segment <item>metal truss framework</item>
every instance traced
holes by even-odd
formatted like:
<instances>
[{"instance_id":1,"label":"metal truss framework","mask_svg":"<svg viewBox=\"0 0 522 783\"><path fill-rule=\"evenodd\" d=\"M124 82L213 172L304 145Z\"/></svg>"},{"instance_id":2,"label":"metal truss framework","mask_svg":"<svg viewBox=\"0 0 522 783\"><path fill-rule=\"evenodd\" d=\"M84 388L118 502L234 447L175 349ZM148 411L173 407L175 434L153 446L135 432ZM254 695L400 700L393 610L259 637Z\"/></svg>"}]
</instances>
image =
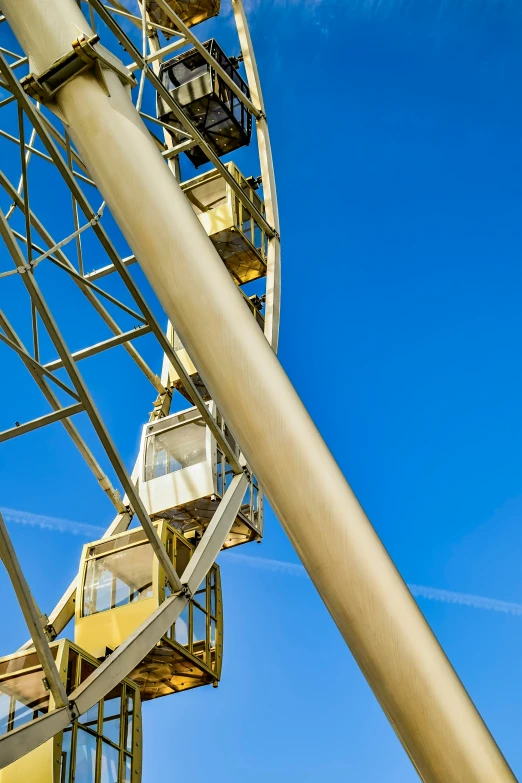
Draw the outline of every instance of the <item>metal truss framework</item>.
<instances>
[{"instance_id":1,"label":"metal truss framework","mask_svg":"<svg viewBox=\"0 0 522 783\"><path fill-rule=\"evenodd\" d=\"M13 264L13 269L0 272L0 279L18 275L30 299L32 347L28 350L7 314L0 310L0 342L17 354L52 409L49 413L0 432L0 443L60 421L118 513L104 536L127 529L134 514L144 529L174 594L70 696L66 695L48 645L72 618L76 584L75 579L49 617L40 614L23 574L4 523L0 516L0 554L14 587L32 638L24 647L34 646L58 709L0 738L0 769L55 735L98 701L136 665L172 625L213 564L235 520L248 484L248 469L231 448L221 424L214 418L127 268L138 260L132 255L122 258L104 225L105 203L95 210L81 186L96 187L67 132L45 105L45 94L28 97L17 74L28 62L27 58L0 45L0 86L9 96L0 101L0 108L16 105L17 133L0 129L0 137L18 146L21 175L16 184L0 170L0 185L12 203L5 213L0 210L0 234ZM87 8L94 31L98 18L133 60L127 69L129 83L140 70L135 104L174 173L178 172L177 157L197 144L268 235L265 336L276 351L279 323L280 245L275 183L268 130L257 69L242 0L232 0L251 97L245 95L164 0L155 0L176 27L176 39L159 48L157 31L164 28L152 23L142 5L139 17L116 0L111 3L89 0ZM139 353L133 341L151 333L180 378L186 396L196 405L235 474L184 574L177 575L136 490L134 475L129 475L78 368L78 363L121 345L153 387L158 396L151 419L169 413L172 393ZM214 67L256 120L260 165L267 217L261 214L157 77L160 60L190 44ZM71 353L36 278L38 267L45 262L64 272L114 336ZM30 194L30 163L33 156L52 165L69 191L75 230L57 242L33 209ZM125 494L121 497L71 418L84 411ZM141 110L146 84L162 98L184 129L176 129ZM94 235L109 263L91 272L85 272L84 232ZM96 283L112 274L116 276L134 305L130 306ZM141 33L141 52L118 23L118 17L130 21ZM108 308L108 304L138 322L133 329L122 329ZM46 362L41 357L43 337L55 348L58 357ZM168 130L180 136L180 143L170 147ZM12 216L22 215L23 230L14 228ZM156 137L151 127L163 126L164 142ZM102 58L103 67L97 62L99 78L110 63ZM72 400L63 406L59 392ZM65 370L66 382L55 373ZM72 245L76 264L67 251Z\"/></svg>"},{"instance_id":2,"label":"metal truss framework","mask_svg":"<svg viewBox=\"0 0 522 783\"><path fill-rule=\"evenodd\" d=\"M137 515L165 571L173 593L59 708L0 738L0 765L9 764L59 732L98 701L154 646L186 605L214 561L232 525L248 481L241 457L231 461L234 477L183 575L165 564L166 555L136 491L135 477L126 471L76 364L113 347L116 339L141 368L159 395L152 417L161 417L169 411L171 390L137 357L129 331L108 320L108 305L124 311L155 338L222 449L227 452L226 438L183 368L128 269L136 259L175 327L191 341L192 352L237 440L247 452L284 528L421 777L427 781L514 781L514 776L449 662L269 346L276 348L279 311L279 243L277 207L267 125L242 0L232 0L253 105L266 206L265 218L236 183L158 78L160 59L195 41L164 0L154 0L179 34L162 48L144 6L134 15L118 0L85 2L92 24L105 36L111 32L133 61L127 69L99 44L95 29L87 30L71 43L72 52L61 52L72 25L82 33L81 0L1 0L25 49L48 68L24 82L34 98L28 99L16 76L28 60L5 47L0 53L0 86L8 92L0 107L17 109L18 131L0 134L20 147L21 174L9 209L0 220L0 232L16 268L2 276L21 279L31 301L33 351L28 352L4 314L4 343L22 359L54 409L44 420L20 425L25 433L56 420L70 427L73 410L85 411L126 495L121 502L105 476L105 488L118 511L111 530L127 528L131 515ZM266 304L265 339L248 312L202 228L147 137L141 119L174 175L178 175L179 154L197 145L269 238ZM114 337L71 354L35 279L51 263L73 281L109 327ZM33 157L52 162L71 194L74 231L58 242L36 228L29 197L28 166ZM28 610L31 597L7 538L0 528L3 555L57 703L63 703L46 650L46 639L69 617L75 588L72 584L48 620ZM80 186L93 186L94 172L137 258L121 256L106 230L108 207L93 209ZM89 171L51 112L58 109L45 101L57 92L56 75L61 72L64 83L86 69L93 70L94 78L80 78L60 94L57 101L93 171ZM109 262L86 276L83 239L91 234L99 243ZM172 127L143 110L149 89L164 102L178 127ZM95 283L113 273L134 304L128 305ZM54 18L56 35L40 36L28 8L42 19ZM200 289L213 318L201 318L193 293ZM215 324L230 350L224 375ZM108 148L99 155L93 118L100 122ZM39 347L50 341L59 357L44 363ZM179 249L175 275L163 249L171 244ZM137 45L116 20L121 16L141 37ZM137 72L136 116L127 94ZM257 416L243 415L252 399L252 388L257 393ZM140 136L133 139L125 124L130 110ZM149 199L139 201L131 191L134 177ZM69 261L62 248L75 242L77 265ZM178 206L168 214L159 209L162 198ZM140 206L146 218L142 224L131 222ZM92 456L83 440L80 448L92 468ZM57 394L72 396L73 403L63 407ZM22 225L15 229L11 216L22 214ZM68 377L51 390L61 369ZM229 377L243 378L246 384L228 384ZM24 115L32 125L30 135L25 134ZM124 177L118 167L119 159L129 168ZM322 520L320 545L317 539L317 520ZM158 232L159 242L150 241L150 231ZM164 142L155 135L156 126L163 130ZM110 84L115 101L105 100ZM32 240L36 230L44 247ZM183 234L184 219L191 229ZM239 95L246 111L252 110Z\"/></svg>"},{"instance_id":3,"label":"metal truss framework","mask_svg":"<svg viewBox=\"0 0 522 783\"><path fill-rule=\"evenodd\" d=\"M199 586L217 557L229 533L242 501L247 484L246 474L240 474L233 479L192 558L181 576L182 588L165 600L161 605L145 622L70 695L63 706L9 733L0 739L0 768L12 763L61 731L76 717L83 714L97 703L138 664L173 624ZM40 650L35 644L44 670L48 663L47 654L40 656ZM47 641L42 639L42 649L49 651ZM33 624L28 624L34 634L33 643L37 637ZM26 600L31 601L30 594L26 590Z\"/></svg>"}]
</instances>

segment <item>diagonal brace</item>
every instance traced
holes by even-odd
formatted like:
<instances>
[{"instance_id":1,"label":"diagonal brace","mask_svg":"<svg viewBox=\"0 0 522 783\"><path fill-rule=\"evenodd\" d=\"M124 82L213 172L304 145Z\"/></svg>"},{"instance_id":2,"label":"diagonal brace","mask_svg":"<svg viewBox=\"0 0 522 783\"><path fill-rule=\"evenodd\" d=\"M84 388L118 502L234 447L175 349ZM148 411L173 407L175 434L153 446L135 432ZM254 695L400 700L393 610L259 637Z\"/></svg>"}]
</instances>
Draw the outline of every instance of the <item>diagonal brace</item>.
<instances>
[{"instance_id":1,"label":"diagonal brace","mask_svg":"<svg viewBox=\"0 0 522 783\"><path fill-rule=\"evenodd\" d=\"M132 634L69 696L80 716L99 701L141 661L174 623L190 600L189 596L195 591L210 569L228 534L239 509L248 481L245 473L234 477L211 522L182 576L186 588L166 599L156 611ZM0 768L2 764L1 757L7 757L9 764L50 738L69 723L68 713L56 711L0 739Z\"/></svg>"},{"instance_id":2,"label":"diagonal brace","mask_svg":"<svg viewBox=\"0 0 522 783\"><path fill-rule=\"evenodd\" d=\"M126 470L106 427L98 411L74 360L62 336L47 304L33 275L21 275L21 277L40 317L57 351L96 432L140 522L163 569L174 593L181 588L180 580L136 489ZM4 215L0 210L0 235L3 239L7 249L17 267L24 264L24 256Z\"/></svg>"},{"instance_id":3,"label":"diagonal brace","mask_svg":"<svg viewBox=\"0 0 522 783\"><path fill-rule=\"evenodd\" d=\"M30 633L40 662L57 708L63 707L68 704L68 698L42 626L39 613L22 570L2 516L0 513L0 555L10 579Z\"/></svg>"},{"instance_id":4,"label":"diagonal brace","mask_svg":"<svg viewBox=\"0 0 522 783\"><path fill-rule=\"evenodd\" d=\"M57 410L22 424L18 424L14 427L0 432L0 443L14 438L27 433L69 417L84 411L83 404L79 403L63 408Z\"/></svg>"},{"instance_id":5,"label":"diagonal brace","mask_svg":"<svg viewBox=\"0 0 522 783\"><path fill-rule=\"evenodd\" d=\"M97 223L93 229L134 300L145 317L161 347L178 374L185 389L211 430L226 457L236 474L242 472L242 467L220 428L203 400L190 376L163 332L150 308L101 224ZM89 220L93 211L87 199L75 180L52 139L41 122L41 117L10 70L5 58L0 54L0 70L32 123L68 187L74 195L80 208ZM239 187L232 176L233 185ZM228 172L216 158L228 176ZM162 386L160 393L166 391ZM244 196L243 191L239 188L240 193Z\"/></svg>"},{"instance_id":6,"label":"diagonal brace","mask_svg":"<svg viewBox=\"0 0 522 783\"><path fill-rule=\"evenodd\" d=\"M54 382L59 387L80 403L80 397L68 386L55 376L44 366L31 356L24 348L20 347L17 343L0 333L0 341L7 345L19 355L27 363L31 364L34 370L45 376ZM4 324L8 323L7 319L4 313L0 309L0 326L4 329Z\"/></svg>"}]
</instances>

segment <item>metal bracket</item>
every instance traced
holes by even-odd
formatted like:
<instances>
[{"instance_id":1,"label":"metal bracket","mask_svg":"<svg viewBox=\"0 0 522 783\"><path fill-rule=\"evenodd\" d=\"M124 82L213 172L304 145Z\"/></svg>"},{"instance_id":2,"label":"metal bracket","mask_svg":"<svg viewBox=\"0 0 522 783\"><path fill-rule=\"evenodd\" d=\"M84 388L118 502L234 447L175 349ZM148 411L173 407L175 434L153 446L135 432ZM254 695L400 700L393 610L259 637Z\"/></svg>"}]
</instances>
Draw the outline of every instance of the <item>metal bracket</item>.
<instances>
[{"instance_id":1,"label":"metal bracket","mask_svg":"<svg viewBox=\"0 0 522 783\"><path fill-rule=\"evenodd\" d=\"M194 595L188 584L183 584L182 587L181 591L179 591L179 595L180 595L187 598L188 600L192 599L193 595Z\"/></svg>"},{"instance_id":2,"label":"metal bracket","mask_svg":"<svg viewBox=\"0 0 522 783\"><path fill-rule=\"evenodd\" d=\"M159 394L153 404L153 411L150 413L149 422L153 422L166 416L169 414L173 395L173 386L165 387L165 392Z\"/></svg>"},{"instance_id":3,"label":"metal bracket","mask_svg":"<svg viewBox=\"0 0 522 783\"><path fill-rule=\"evenodd\" d=\"M55 630L47 615L48 614L42 614L39 619L44 633L46 638L48 642L54 641L58 635ZM35 607L38 609L35 602Z\"/></svg>"},{"instance_id":4,"label":"metal bracket","mask_svg":"<svg viewBox=\"0 0 522 783\"><path fill-rule=\"evenodd\" d=\"M136 86L137 80L119 60L103 47L98 45L100 40L99 35L94 35L90 37L81 36L72 42L72 51L65 54L59 58L46 70L37 76L31 73L21 80L21 85L26 93L42 103L51 103L60 89L79 75L94 69L106 92L109 93L103 72L103 67L108 68L116 73L124 85Z\"/></svg>"},{"instance_id":5,"label":"metal bracket","mask_svg":"<svg viewBox=\"0 0 522 783\"><path fill-rule=\"evenodd\" d=\"M49 642L54 641L58 635L52 623L48 621L43 627L45 635Z\"/></svg>"},{"instance_id":6,"label":"metal bracket","mask_svg":"<svg viewBox=\"0 0 522 783\"><path fill-rule=\"evenodd\" d=\"M75 721L80 717L80 713L75 701L70 700L66 706L68 712L70 717L71 722Z\"/></svg>"}]
</instances>

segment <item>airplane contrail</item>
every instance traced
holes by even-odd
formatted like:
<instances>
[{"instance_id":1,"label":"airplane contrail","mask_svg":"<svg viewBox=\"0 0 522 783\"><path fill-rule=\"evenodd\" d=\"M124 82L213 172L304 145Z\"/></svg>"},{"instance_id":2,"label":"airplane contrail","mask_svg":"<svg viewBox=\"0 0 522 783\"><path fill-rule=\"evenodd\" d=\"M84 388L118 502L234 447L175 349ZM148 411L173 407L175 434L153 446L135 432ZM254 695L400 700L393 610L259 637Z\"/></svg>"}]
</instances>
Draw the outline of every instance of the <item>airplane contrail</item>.
<instances>
[{"instance_id":1,"label":"airplane contrail","mask_svg":"<svg viewBox=\"0 0 522 783\"><path fill-rule=\"evenodd\" d=\"M517 616L522 616L522 604L470 594L414 584L407 584L414 597L439 602L472 607L478 609ZM35 526L63 533L85 536L92 539L100 537L104 531L102 527L76 521L7 508L0 508L0 512L7 523ZM306 576L306 571L301 564L247 555L235 552L227 552L226 560L262 570L281 573L296 577Z\"/></svg>"},{"instance_id":2,"label":"airplane contrail","mask_svg":"<svg viewBox=\"0 0 522 783\"><path fill-rule=\"evenodd\" d=\"M415 597L421 597L429 600L462 605L484 610L514 615L517 616L522 616L522 604L514 602L510 602L476 595L412 584L407 585Z\"/></svg>"},{"instance_id":3,"label":"airplane contrail","mask_svg":"<svg viewBox=\"0 0 522 783\"><path fill-rule=\"evenodd\" d=\"M45 529L55 530L64 533L70 533L74 535L85 535L93 539L101 536L104 532L103 528L93 525L60 518L7 508L0 508L0 512L7 523L26 525L39 527Z\"/></svg>"},{"instance_id":4,"label":"airplane contrail","mask_svg":"<svg viewBox=\"0 0 522 783\"><path fill-rule=\"evenodd\" d=\"M408 583L409 589L414 596L428 600L452 604L467 606L478 609L517 616L522 616L522 604L470 594ZM231 552L226 554L226 561L231 560L232 562L243 563L248 566L272 572L277 572L299 577L307 575L304 567L300 564L246 555L239 553Z\"/></svg>"}]
</instances>

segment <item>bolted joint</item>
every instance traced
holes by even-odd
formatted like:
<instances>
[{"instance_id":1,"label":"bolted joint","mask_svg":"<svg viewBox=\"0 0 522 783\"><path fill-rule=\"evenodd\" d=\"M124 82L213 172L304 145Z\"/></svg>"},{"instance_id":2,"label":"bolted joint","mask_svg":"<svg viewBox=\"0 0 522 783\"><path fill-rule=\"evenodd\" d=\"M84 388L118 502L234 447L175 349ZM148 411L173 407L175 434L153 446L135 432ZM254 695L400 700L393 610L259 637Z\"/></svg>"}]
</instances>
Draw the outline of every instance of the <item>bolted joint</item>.
<instances>
[{"instance_id":1,"label":"bolted joint","mask_svg":"<svg viewBox=\"0 0 522 783\"><path fill-rule=\"evenodd\" d=\"M244 58L242 53L241 53L236 56L233 56L229 57L230 62L235 69L238 70L239 68L240 63L244 62Z\"/></svg>"},{"instance_id":2,"label":"bolted joint","mask_svg":"<svg viewBox=\"0 0 522 783\"><path fill-rule=\"evenodd\" d=\"M180 590L179 595L185 597L189 600L193 597L193 593L190 589L187 583L182 586L181 592Z\"/></svg>"},{"instance_id":3,"label":"bolted joint","mask_svg":"<svg viewBox=\"0 0 522 783\"><path fill-rule=\"evenodd\" d=\"M53 624L51 622L47 622L43 627L44 634L49 642L54 641L58 635L55 629Z\"/></svg>"},{"instance_id":4,"label":"bolted joint","mask_svg":"<svg viewBox=\"0 0 522 783\"><path fill-rule=\"evenodd\" d=\"M89 38L82 36L72 42L72 50L56 60L50 67L37 76L31 73L21 80L21 84L25 92L30 96L43 103L51 102L59 90L66 84L81 73L94 67L96 60L94 47L100 40L98 34Z\"/></svg>"},{"instance_id":5,"label":"bolted joint","mask_svg":"<svg viewBox=\"0 0 522 783\"><path fill-rule=\"evenodd\" d=\"M89 220L89 224L93 227L94 227L101 221L106 206L106 202L104 201L103 200L102 204L97 212L93 214L92 218Z\"/></svg>"},{"instance_id":6,"label":"bolted joint","mask_svg":"<svg viewBox=\"0 0 522 783\"><path fill-rule=\"evenodd\" d=\"M79 710L75 701L71 700L66 706L70 717L71 722L76 721L80 716Z\"/></svg>"},{"instance_id":7,"label":"bolted joint","mask_svg":"<svg viewBox=\"0 0 522 783\"><path fill-rule=\"evenodd\" d=\"M89 36L81 35L72 42L70 51L59 58L47 69L38 75L30 73L20 81L25 93L44 104L53 102L59 90L78 76L88 71L94 72L106 90L107 88L103 74L103 69L109 69L115 72L123 83L134 86L138 83L135 78L113 54L100 45L100 39L98 35Z\"/></svg>"}]
</instances>

